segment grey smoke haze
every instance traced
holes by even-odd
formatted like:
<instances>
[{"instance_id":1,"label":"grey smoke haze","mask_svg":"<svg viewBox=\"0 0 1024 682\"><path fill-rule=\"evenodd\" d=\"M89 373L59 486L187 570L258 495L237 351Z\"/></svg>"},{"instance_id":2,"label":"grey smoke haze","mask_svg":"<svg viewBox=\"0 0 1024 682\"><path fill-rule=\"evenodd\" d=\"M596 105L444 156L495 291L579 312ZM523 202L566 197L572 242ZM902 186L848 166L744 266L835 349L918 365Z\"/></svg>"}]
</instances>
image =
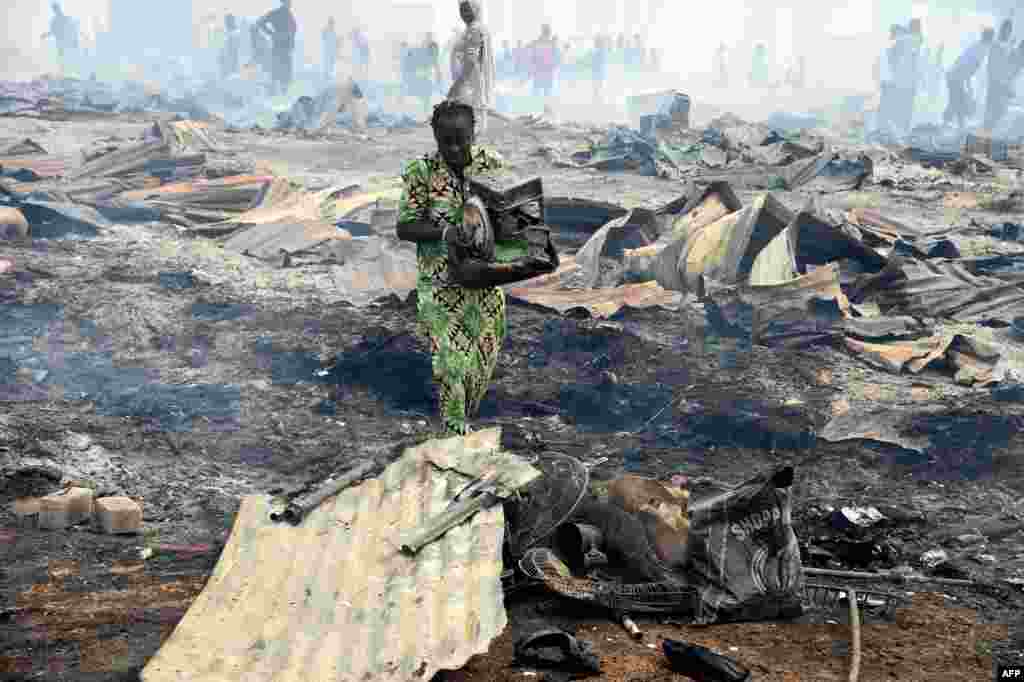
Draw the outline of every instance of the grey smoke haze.
<instances>
[{"instance_id":1,"label":"grey smoke haze","mask_svg":"<svg viewBox=\"0 0 1024 682\"><path fill-rule=\"evenodd\" d=\"M516 0L512 2L484 1L485 19L499 47L502 40L529 41L538 35L540 23L550 23L558 37L591 36L596 32L639 34L664 50L664 75L647 83L629 83L629 87L677 87L694 95L698 103L708 91L715 49L722 43L728 48L730 78L738 86L714 92L713 99L720 107L749 115L759 113L759 107L778 108L778 102L765 103L738 84L745 82L753 45L761 41L769 47L769 65L781 80L789 59L805 56L808 90L789 105L821 106L840 92L872 92L872 64L885 43L888 25L922 17L927 46L945 43L947 66L984 25L996 25L1010 10L1004 7L979 11L975 2L959 7L936 3L793 0L783 4L738 0L715 0L705 5L659 0ZM329 16L335 16L341 34L357 23L365 27L374 41L420 40L430 30L443 42L460 26L456 0L415 0L329 3L293 0L293 9L299 21L303 51L310 62L319 61L319 33ZM47 30L51 14L50 3L38 0L7 0L6 13L7 38L0 52L0 78L26 79L57 70L53 46L38 37ZM277 6L277 0L196 0L191 7L191 21L198 37L204 20L220 24L226 11L253 18ZM61 7L79 20L87 47L95 34L111 24L110 0L64 0ZM161 31L160 22L139 21L134 30L140 35ZM561 94L562 103L571 109L575 98L571 88ZM182 2L181 14L189 12L188 3Z\"/></svg>"}]
</instances>

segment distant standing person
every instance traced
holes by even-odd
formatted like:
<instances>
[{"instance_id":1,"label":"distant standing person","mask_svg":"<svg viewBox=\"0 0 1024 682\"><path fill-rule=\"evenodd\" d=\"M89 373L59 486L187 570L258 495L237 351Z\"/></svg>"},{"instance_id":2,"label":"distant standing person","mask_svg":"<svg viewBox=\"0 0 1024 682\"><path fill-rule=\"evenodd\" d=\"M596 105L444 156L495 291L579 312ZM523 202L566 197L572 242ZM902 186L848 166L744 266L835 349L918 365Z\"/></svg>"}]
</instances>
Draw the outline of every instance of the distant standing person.
<instances>
[{"instance_id":1,"label":"distant standing person","mask_svg":"<svg viewBox=\"0 0 1024 682\"><path fill-rule=\"evenodd\" d=\"M791 60L787 73L786 80L788 85L795 89L802 89L805 84L805 71L806 61L804 56Z\"/></svg>"},{"instance_id":2,"label":"distant standing person","mask_svg":"<svg viewBox=\"0 0 1024 682\"><path fill-rule=\"evenodd\" d=\"M64 14L59 4L55 2L51 5L53 12L53 16L50 23L49 30L41 36L41 41L52 37L56 45L60 66L62 70L68 67L78 46L79 35L76 23L72 17Z\"/></svg>"},{"instance_id":3,"label":"distant standing person","mask_svg":"<svg viewBox=\"0 0 1024 682\"><path fill-rule=\"evenodd\" d=\"M996 42L992 44L989 52L987 73L988 79L988 85L986 95L986 106L984 120L984 127L990 131L996 127L1005 115L1013 95L1012 70L1013 46L1011 42L1012 32L1012 21L1008 19L1002 22Z\"/></svg>"},{"instance_id":4,"label":"distant standing person","mask_svg":"<svg viewBox=\"0 0 1024 682\"><path fill-rule=\"evenodd\" d=\"M663 48L653 48L650 50L651 58L651 68L654 73L661 73L663 61Z\"/></svg>"},{"instance_id":5,"label":"distant standing person","mask_svg":"<svg viewBox=\"0 0 1024 682\"><path fill-rule=\"evenodd\" d=\"M440 63L440 46L434 38L433 33L427 33L421 47L417 49L418 57L413 65L414 95L419 98L427 114L431 114L431 100L435 93L440 89L442 81L442 75Z\"/></svg>"},{"instance_id":6,"label":"distant standing person","mask_svg":"<svg viewBox=\"0 0 1024 682\"><path fill-rule=\"evenodd\" d=\"M592 77L594 92L594 102L600 104L605 102L604 93L605 83L608 77L609 47L610 40L603 35L598 34L594 40L594 46L591 64L592 68Z\"/></svg>"},{"instance_id":7,"label":"distant standing person","mask_svg":"<svg viewBox=\"0 0 1024 682\"><path fill-rule=\"evenodd\" d=\"M267 74L271 74L271 59L270 44L266 34L261 31L258 26L254 24L249 27L252 58L252 62Z\"/></svg>"},{"instance_id":8,"label":"distant standing person","mask_svg":"<svg viewBox=\"0 0 1024 682\"><path fill-rule=\"evenodd\" d=\"M932 90L934 94L941 96L944 70L944 44L940 43L937 48L932 65L929 64L932 83Z\"/></svg>"},{"instance_id":9,"label":"distant standing person","mask_svg":"<svg viewBox=\"0 0 1024 682\"><path fill-rule=\"evenodd\" d=\"M352 60L355 73L355 79L365 83L369 77L370 46L368 38L362 27L357 27L351 32L352 48Z\"/></svg>"},{"instance_id":10,"label":"distant standing person","mask_svg":"<svg viewBox=\"0 0 1024 682\"><path fill-rule=\"evenodd\" d=\"M546 98L552 96L555 76L557 68L557 44L553 38L550 25L544 24L541 30L541 36L532 44L532 70L534 94L542 96Z\"/></svg>"},{"instance_id":11,"label":"distant standing person","mask_svg":"<svg viewBox=\"0 0 1024 682\"><path fill-rule=\"evenodd\" d=\"M921 53L924 41L920 19L913 19L909 22L908 31L901 39L905 44L902 50L900 74L897 79L897 105L896 122L901 133L909 133L913 125L915 106L918 92L920 88L920 76L922 60Z\"/></svg>"},{"instance_id":12,"label":"distant standing person","mask_svg":"<svg viewBox=\"0 0 1024 682\"><path fill-rule=\"evenodd\" d=\"M402 41L398 44L396 53L397 57L398 70L400 78L400 90L403 96L411 96L412 80L412 69L414 57L407 41Z\"/></svg>"},{"instance_id":13,"label":"distant standing person","mask_svg":"<svg viewBox=\"0 0 1024 682\"><path fill-rule=\"evenodd\" d=\"M277 94L285 94L292 83L294 62L293 57L297 27L297 22L291 10L291 0L281 0L281 6L269 12L257 21L256 26L261 30L270 35L271 45L271 73Z\"/></svg>"},{"instance_id":14,"label":"distant standing person","mask_svg":"<svg viewBox=\"0 0 1024 682\"><path fill-rule=\"evenodd\" d=\"M331 83L335 81L339 43L339 38L336 30L335 19L330 17L325 28L323 29L321 37L322 45L322 61L323 77L326 82Z\"/></svg>"},{"instance_id":15,"label":"distant standing person","mask_svg":"<svg viewBox=\"0 0 1024 682\"><path fill-rule=\"evenodd\" d=\"M718 88L724 88L728 86L728 71L727 58L728 52L724 43L721 43L715 53L714 68L715 75L714 86Z\"/></svg>"},{"instance_id":16,"label":"distant standing person","mask_svg":"<svg viewBox=\"0 0 1024 682\"><path fill-rule=\"evenodd\" d=\"M900 77L900 71L906 44L902 40L906 28L894 23L890 28L889 43L881 55L878 62L879 100L877 115L876 128L886 134L890 134L897 120L899 90L897 81Z\"/></svg>"},{"instance_id":17,"label":"distant standing person","mask_svg":"<svg viewBox=\"0 0 1024 682\"><path fill-rule=\"evenodd\" d=\"M457 78L455 71L455 63L454 54L461 38L461 32L456 28L452 28L452 34L445 44L442 56L444 63L448 64L449 69L447 74L449 79L449 83L454 83Z\"/></svg>"},{"instance_id":18,"label":"distant standing person","mask_svg":"<svg viewBox=\"0 0 1024 682\"><path fill-rule=\"evenodd\" d=\"M641 34L634 34L632 47L628 49L629 58L628 59L630 70L634 73L641 73L644 69L644 60L645 48Z\"/></svg>"},{"instance_id":19,"label":"distant standing person","mask_svg":"<svg viewBox=\"0 0 1024 682\"><path fill-rule=\"evenodd\" d=\"M238 73L240 68L240 45L241 37L235 16L232 14L227 14L224 19L225 27L225 36L224 45L221 57L221 74L222 78L227 78Z\"/></svg>"},{"instance_id":20,"label":"distant standing person","mask_svg":"<svg viewBox=\"0 0 1024 682\"><path fill-rule=\"evenodd\" d=\"M502 42L502 49L501 54L498 60L498 74L500 79L504 80L512 78L515 73L515 61L513 52L510 41L506 40Z\"/></svg>"},{"instance_id":21,"label":"distant standing person","mask_svg":"<svg viewBox=\"0 0 1024 682\"><path fill-rule=\"evenodd\" d=\"M762 43L758 43L753 50L752 65L750 75L750 84L754 86L763 87L768 84L768 55L766 46Z\"/></svg>"},{"instance_id":22,"label":"distant standing person","mask_svg":"<svg viewBox=\"0 0 1024 682\"><path fill-rule=\"evenodd\" d=\"M975 112L975 103L971 86L971 81L980 69L991 48L995 34L993 28L986 28L980 40L969 47L956 61L950 69L946 76L948 91L948 103L943 118L947 125L956 122L959 128L964 128L967 120Z\"/></svg>"},{"instance_id":23,"label":"distant standing person","mask_svg":"<svg viewBox=\"0 0 1024 682\"><path fill-rule=\"evenodd\" d=\"M488 118L488 110L493 104L494 85L496 78L495 56L489 32L481 20L481 8L479 0L461 0L459 4L460 16L466 25L466 29L453 50L451 67L454 82L447 97L473 106L477 135L486 131Z\"/></svg>"}]
</instances>

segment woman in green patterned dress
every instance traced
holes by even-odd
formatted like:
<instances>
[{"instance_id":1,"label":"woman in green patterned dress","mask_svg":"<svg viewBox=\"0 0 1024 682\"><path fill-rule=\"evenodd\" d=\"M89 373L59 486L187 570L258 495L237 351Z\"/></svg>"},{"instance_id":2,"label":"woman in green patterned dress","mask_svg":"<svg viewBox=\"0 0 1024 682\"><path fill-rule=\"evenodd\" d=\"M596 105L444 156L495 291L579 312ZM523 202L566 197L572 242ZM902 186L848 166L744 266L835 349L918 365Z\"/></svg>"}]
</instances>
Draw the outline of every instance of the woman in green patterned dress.
<instances>
[{"instance_id":1,"label":"woman in green patterned dress","mask_svg":"<svg viewBox=\"0 0 1024 682\"><path fill-rule=\"evenodd\" d=\"M440 388L441 425L447 435L464 435L468 432L467 417L475 414L488 387L505 334L505 297L500 285L523 279L531 265L526 258L498 266L471 259L462 264L457 279L451 270L448 254L449 246L464 238L460 235L469 176L497 171L501 165L500 156L474 145L475 120L472 106L454 100L447 100L435 107L431 123L438 148L437 152L409 163L403 171L403 190L399 208L397 232L399 238L417 243L418 278L417 291L420 332L430 340L433 356L433 375Z\"/></svg>"}]
</instances>

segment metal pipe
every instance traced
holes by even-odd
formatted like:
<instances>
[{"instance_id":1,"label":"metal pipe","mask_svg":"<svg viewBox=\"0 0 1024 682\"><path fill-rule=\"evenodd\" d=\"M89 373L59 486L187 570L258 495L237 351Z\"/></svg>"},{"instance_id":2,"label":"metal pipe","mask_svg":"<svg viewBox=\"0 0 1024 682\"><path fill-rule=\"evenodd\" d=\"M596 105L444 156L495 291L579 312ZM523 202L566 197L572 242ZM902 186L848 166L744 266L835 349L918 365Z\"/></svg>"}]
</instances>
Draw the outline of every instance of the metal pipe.
<instances>
[{"instance_id":1,"label":"metal pipe","mask_svg":"<svg viewBox=\"0 0 1024 682\"><path fill-rule=\"evenodd\" d=\"M920 575L907 575L889 572L879 573L874 573L811 568L804 568L803 572L807 575L812 575L851 579L886 580L899 583L904 582L927 582L946 585L970 586L976 584L971 580L940 578L936 578Z\"/></svg>"},{"instance_id":2,"label":"metal pipe","mask_svg":"<svg viewBox=\"0 0 1024 682\"><path fill-rule=\"evenodd\" d=\"M861 659L861 638L860 619L856 593L854 589L850 588L848 592L850 621L852 630L852 637L851 646L852 650L851 661L851 665L849 675L849 682L858 682Z\"/></svg>"},{"instance_id":3,"label":"metal pipe","mask_svg":"<svg viewBox=\"0 0 1024 682\"><path fill-rule=\"evenodd\" d=\"M480 494L460 501L448 508L445 512L427 520L420 526L411 530L399 539L399 545L402 552L408 555L415 555L425 546L436 540L453 528L466 521L480 511L489 507L500 501L499 497L489 491L485 491Z\"/></svg>"},{"instance_id":4,"label":"metal pipe","mask_svg":"<svg viewBox=\"0 0 1024 682\"><path fill-rule=\"evenodd\" d=\"M270 514L270 519L277 522L283 520L297 526L307 514L316 508L328 498L351 486L375 469L376 463L372 461L366 461L347 471L336 479L329 479L320 485L315 491L292 501L280 512L275 511Z\"/></svg>"}]
</instances>

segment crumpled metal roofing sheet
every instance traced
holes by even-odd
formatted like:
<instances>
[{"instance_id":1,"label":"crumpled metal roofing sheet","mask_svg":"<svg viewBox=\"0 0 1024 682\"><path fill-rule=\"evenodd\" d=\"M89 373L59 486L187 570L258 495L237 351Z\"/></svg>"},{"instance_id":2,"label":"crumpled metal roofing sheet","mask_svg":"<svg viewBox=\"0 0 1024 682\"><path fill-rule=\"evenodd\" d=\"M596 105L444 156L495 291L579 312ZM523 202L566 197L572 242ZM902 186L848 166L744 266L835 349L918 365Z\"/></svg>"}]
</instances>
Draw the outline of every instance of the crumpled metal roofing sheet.
<instances>
[{"instance_id":1,"label":"crumpled metal roofing sheet","mask_svg":"<svg viewBox=\"0 0 1024 682\"><path fill-rule=\"evenodd\" d=\"M610 288L586 289L562 289L557 285L509 288L505 290L509 296L559 312L564 312L574 308L586 308L594 317L609 317L625 306L644 308L656 306L672 309L677 309L683 299L683 293L665 290L654 281L641 283L632 283Z\"/></svg>"},{"instance_id":2,"label":"crumpled metal roofing sheet","mask_svg":"<svg viewBox=\"0 0 1024 682\"><path fill-rule=\"evenodd\" d=\"M519 457L499 451L501 429L495 428L456 438L428 442L409 450L379 476L327 500L297 527L270 522L271 499L262 495L244 497L231 537L210 580L168 640L142 671L144 682L362 682L408 682L428 680L440 669L458 669L473 655L483 653L507 625L501 584L504 519L501 504L482 511L412 557L400 554L396 541L400 533L443 511L455 494L473 477L497 466L504 486L521 486L541 473Z\"/></svg>"},{"instance_id":3,"label":"crumpled metal roofing sheet","mask_svg":"<svg viewBox=\"0 0 1024 682\"><path fill-rule=\"evenodd\" d=\"M22 170L28 170L33 172L41 178L53 178L65 175L68 169L67 159L56 155L35 155L33 156L11 156L0 157L0 167L6 173L12 173Z\"/></svg>"},{"instance_id":4,"label":"crumpled metal roofing sheet","mask_svg":"<svg viewBox=\"0 0 1024 682\"><path fill-rule=\"evenodd\" d=\"M1008 323L1016 317L1024 315L1024 290L1014 284L993 278L975 276L956 262L898 260L877 275L866 277L857 298L874 298L880 305L897 307L904 313L926 317L944 317L963 322L977 322L991 320L1000 320Z\"/></svg>"}]
</instances>

